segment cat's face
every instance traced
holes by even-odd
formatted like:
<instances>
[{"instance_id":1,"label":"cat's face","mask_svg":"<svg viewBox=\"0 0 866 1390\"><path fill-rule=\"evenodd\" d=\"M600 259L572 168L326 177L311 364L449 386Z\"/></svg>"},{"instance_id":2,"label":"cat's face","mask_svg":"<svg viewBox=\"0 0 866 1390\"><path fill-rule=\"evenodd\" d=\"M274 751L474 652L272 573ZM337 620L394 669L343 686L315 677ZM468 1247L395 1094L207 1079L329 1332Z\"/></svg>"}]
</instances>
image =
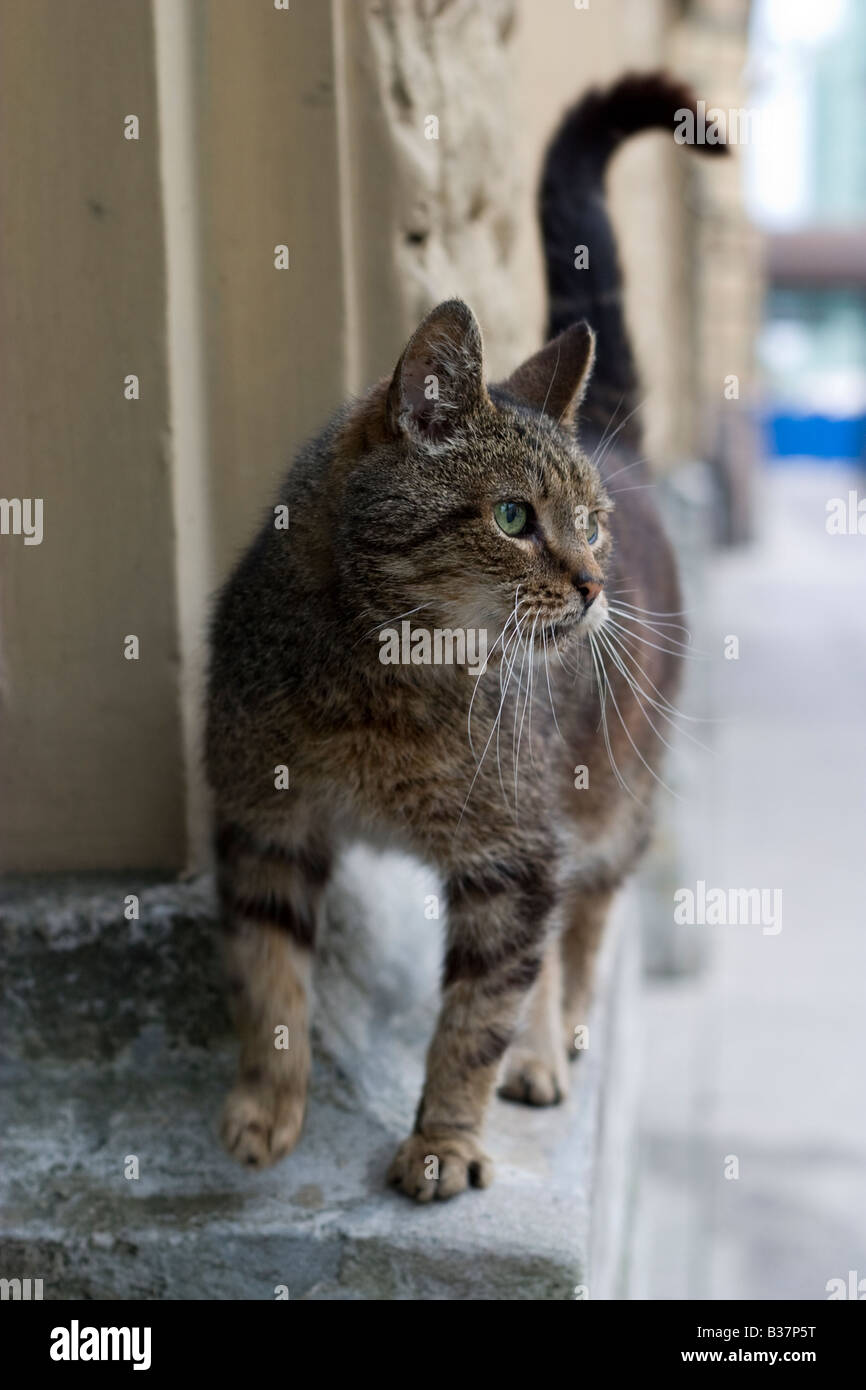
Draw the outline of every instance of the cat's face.
<instances>
[{"instance_id":1,"label":"cat's face","mask_svg":"<svg viewBox=\"0 0 866 1390\"><path fill-rule=\"evenodd\" d=\"M533 651L597 627L606 614L604 583L611 547L608 520L612 507L594 467L578 447L572 417L591 370L594 338L583 325L566 331L498 387L484 387L480 332L472 314L460 301L450 301L432 312L414 335L400 361L383 404L387 427L374 447L359 459L347 477L343 511L352 520L341 537L341 550L378 619L388 623L407 616L414 626L484 630L487 651L501 653L512 636L529 642Z\"/></svg>"}]
</instances>

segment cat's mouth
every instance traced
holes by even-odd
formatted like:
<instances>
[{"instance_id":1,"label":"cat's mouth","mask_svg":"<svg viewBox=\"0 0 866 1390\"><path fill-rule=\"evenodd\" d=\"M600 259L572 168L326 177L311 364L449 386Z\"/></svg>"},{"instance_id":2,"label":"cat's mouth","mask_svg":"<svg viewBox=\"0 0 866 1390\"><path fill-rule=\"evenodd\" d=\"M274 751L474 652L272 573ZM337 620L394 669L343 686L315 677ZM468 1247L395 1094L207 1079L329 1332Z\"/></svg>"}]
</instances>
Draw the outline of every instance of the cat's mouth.
<instances>
[{"instance_id":1,"label":"cat's mouth","mask_svg":"<svg viewBox=\"0 0 866 1390\"><path fill-rule=\"evenodd\" d=\"M565 616L550 623L547 628L548 634L555 638L567 636L575 630L581 623L583 616L582 612Z\"/></svg>"},{"instance_id":2,"label":"cat's mouth","mask_svg":"<svg viewBox=\"0 0 866 1390\"><path fill-rule=\"evenodd\" d=\"M550 623L547 628L548 633L555 638L564 637L576 631L587 633L597 630L603 623L607 614L607 602L605 597L603 593L589 608L583 608L564 615Z\"/></svg>"}]
</instances>

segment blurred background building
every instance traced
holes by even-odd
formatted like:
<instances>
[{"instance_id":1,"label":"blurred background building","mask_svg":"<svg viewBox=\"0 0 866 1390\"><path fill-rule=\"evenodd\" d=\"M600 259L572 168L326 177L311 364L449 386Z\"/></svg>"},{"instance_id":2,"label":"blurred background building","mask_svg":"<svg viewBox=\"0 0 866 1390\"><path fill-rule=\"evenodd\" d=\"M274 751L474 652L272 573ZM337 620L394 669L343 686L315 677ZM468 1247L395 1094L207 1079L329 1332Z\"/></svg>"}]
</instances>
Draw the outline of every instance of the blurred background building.
<instances>
[{"instance_id":1,"label":"blurred background building","mask_svg":"<svg viewBox=\"0 0 866 1390\"><path fill-rule=\"evenodd\" d=\"M751 216L767 233L768 294L759 350L764 376L768 450L779 457L806 456L863 461L866 424L866 159L859 134L866 112L866 8L845 0L819 5L760 0L754 5L749 83L752 99L766 115L766 136L749 149L747 160L747 203Z\"/></svg>"}]
</instances>

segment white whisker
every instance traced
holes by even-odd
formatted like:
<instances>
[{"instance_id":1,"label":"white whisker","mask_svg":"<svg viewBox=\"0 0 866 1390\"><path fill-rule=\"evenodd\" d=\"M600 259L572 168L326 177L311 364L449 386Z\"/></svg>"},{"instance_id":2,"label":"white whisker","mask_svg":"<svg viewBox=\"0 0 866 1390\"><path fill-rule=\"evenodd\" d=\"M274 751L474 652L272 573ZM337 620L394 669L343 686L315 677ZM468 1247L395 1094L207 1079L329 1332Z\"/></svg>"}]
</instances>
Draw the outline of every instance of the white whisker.
<instances>
[{"instance_id":1,"label":"white whisker","mask_svg":"<svg viewBox=\"0 0 866 1390\"><path fill-rule=\"evenodd\" d=\"M665 700L666 707L647 693L640 685L638 679L625 667L624 660L628 659L635 661L621 647L618 653L610 644L614 640L614 633L599 634L613 661L629 685L637 703L650 726L666 747L671 748L670 744L658 730L643 705L643 699L679 734L709 754L711 750L687 730L681 728L676 718L687 718ZM641 674L648 680L645 673L638 667Z\"/></svg>"},{"instance_id":2,"label":"white whisker","mask_svg":"<svg viewBox=\"0 0 866 1390\"><path fill-rule=\"evenodd\" d=\"M559 726L555 709L552 693L549 670L547 638L546 629L542 625L542 633L544 653L544 660L546 679L549 699L552 716L557 733L562 741L565 741Z\"/></svg>"},{"instance_id":3,"label":"white whisker","mask_svg":"<svg viewBox=\"0 0 866 1390\"><path fill-rule=\"evenodd\" d=\"M616 626L622 626L615 622L617 618L646 628L656 637L671 644L669 647L659 646L641 634L634 632L627 628L622 629L634 637L649 646L671 655L679 655L685 658L692 658L709 659L707 653L700 652L688 643L684 643L671 636L667 632L659 631L655 625L619 610L617 606L608 603L608 613L614 616L606 620ZM678 647L679 651L671 650Z\"/></svg>"},{"instance_id":4,"label":"white whisker","mask_svg":"<svg viewBox=\"0 0 866 1390\"><path fill-rule=\"evenodd\" d=\"M634 740L623 717L614 693L612 683L608 682L608 691L618 717L631 746L644 766L657 782L677 800L681 799L658 775L648 762Z\"/></svg>"},{"instance_id":5,"label":"white whisker","mask_svg":"<svg viewBox=\"0 0 866 1390\"><path fill-rule=\"evenodd\" d=\"M523 730L527 712L529 706L531 722L531 703L533 684L533 646L536 627L540 617L536 614L526 645L526 653L529 657L529 666L527 686L520 719L520 726L518 734L514 771L515 785L515 812L517 812L517 798L520 750Z\"/></svg>"},{"instance_id":6,"label":"white whisker","mask_svg":"<svg viewBox=\"0 0 866 1390\"><path fill-rule=\"evenodd\" d=\"M362 641L366 638L380 631L384 628L389 627L407 617L428 607L433 605L428 601L402 613L393 618L381 621L364 633L353 646L352 651Z\"/></svg>"},{"instance_id":7,"label":"white whisker","mask_svg":"<svg viewBox=\"0 0 866 1390\"><path fill-rule=\"evenodd\" d=\"M613 753L606 717L606 692L608 688L607 678L600 653L595 644L592 632L588 636L591 656L595 670L599 693L600 711L600 721L605 745L611 767L618 782L631 798L639 804L643 804L626 783L616 763Z\"/></svg>"},{"instance_id":8,"label":"white whisker","mask_svg":"<svg viewBox=\"0 0 866 1390\"><path fill-rule=\"evenodd\" d=\"M644 639L625 633L625 629L610 630L614 625L607 623L605 627L606 635L633 665L641 677L650 687L668 713L677 719L692 723L714 723L725 722L706 716L692 716L678 709L655 684L635 655L631 645L634 641L640 641ZM641 691L661 713L663 710L646 691Z\"/></svg>"},{"instance_id":9,"label":"white whisker","mask_svg":"<svg viewBox=\"0 0 866 1390\"><path fill-rule=\"evenodd\" d=\"M486 672L492 654L501 642L503 646L503 659L505 651L505 634L514 616L510 614L485 661L482 669L477 676L471 699L467 716L467 733L470 749L475 759L475 752L471 731L471 723L473 707L481 679Z\"/></svg>"},{"instance_id":10,"label":"white whisker","mask_svg":"<svg viewBox=\"0 0 866 1390\"><path fill-rule=\"evenodd\" d=\"M455 828L455 833L461 822L488 750L499 725L500 718L508 691L510 678L503 691L498 710L471 782ZM519 632L511 636L519 636Z\"/></svg>"}]
</instances>

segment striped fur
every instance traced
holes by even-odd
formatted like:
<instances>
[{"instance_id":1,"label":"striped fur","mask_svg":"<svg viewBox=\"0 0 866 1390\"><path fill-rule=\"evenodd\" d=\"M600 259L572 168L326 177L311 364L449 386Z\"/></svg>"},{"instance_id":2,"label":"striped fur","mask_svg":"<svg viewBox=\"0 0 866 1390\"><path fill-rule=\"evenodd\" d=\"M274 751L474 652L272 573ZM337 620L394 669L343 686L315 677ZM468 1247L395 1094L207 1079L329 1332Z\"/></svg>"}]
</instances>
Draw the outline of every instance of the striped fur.
<instances>
[{"instance_id":1,"label":"striped fur","mask_svg":"<svg viewBox=\"0 0 866 1390\"><path fill-rule=\"evenodd\" d=\"M309 1030L309 994L312 953L331 863L328 847L310 840L282 844L232 821L221 824L216 837L218 879L230 1000L241 1042L238 1085L226 1104L222 1134L228 1150L248 1166L264 1166L291 1151L302 1127L310 1065Z\"/></svg>"}]
</instances>

